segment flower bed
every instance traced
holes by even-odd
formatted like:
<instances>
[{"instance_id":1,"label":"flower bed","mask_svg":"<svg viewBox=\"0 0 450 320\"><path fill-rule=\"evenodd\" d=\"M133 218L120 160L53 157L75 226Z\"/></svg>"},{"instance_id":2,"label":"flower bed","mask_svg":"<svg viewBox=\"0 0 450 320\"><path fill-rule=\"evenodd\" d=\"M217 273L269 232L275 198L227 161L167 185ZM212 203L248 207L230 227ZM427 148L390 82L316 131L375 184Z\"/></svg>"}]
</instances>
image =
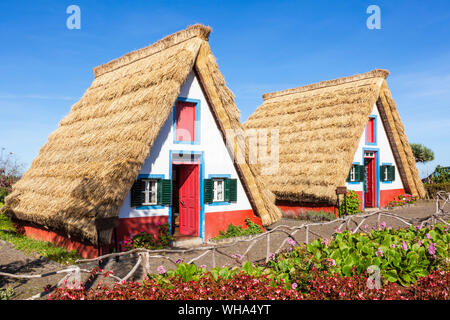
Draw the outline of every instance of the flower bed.
<instances>
[{"instance_id":1,"label":"flower bed","mask_svg":"<svg viewBox=\"0 0 450 320\"><path fill-rule=\"evenodd\" d=\"M418 200L418 196L407 194L403 195L399 195L397 199L395 200L391 200L386 207L388 209L394 209L394 208L407 206L413 204Z\"/></svg>"},{"instance_id":2,"label":"flower bed","mask_svg":"<svg viewBox=\"0 0 450 320\"><path fill-rule=\"evenodd\" d=\"M430 300L449 300L448 284L450 279L449 273L437 270L428 276L419 279L416 285L405 288L391 283L380 289L370 289L367 285L367 278L363 275L356 275L344 277L314 270L312 274L313 278L307 284L307 292L300 291L298 286L295 282L288 288L282 284L274 286L268 274L255 277L242 272L234 275L230 278L217 278L210 273L205 273L200 279L186 281L180 276L172 276L167 278L167 282L163 284L156 279L149 279L142 282L128 282L116 283L112 288L101 284L94 288L86 291L82 289L57 289L54 293L49 295L49 300L203 300L207 299L222 300L265 300L269 299L286 300L388 300L408 300L413 299Z\"/></svg>"},{"instance_id":3,"label":"flower bed","mask_svg":"<svg viewBox=\"0 0 450 320\"><path fill-rule=\"evenodd\" d=\"M166 270L160 265L157 274L150 274L142 283L130 282L118 283L112 288L101 285L88 291L59 288L51 298L56 299L241 299L309 299L313 300L336 299L448 299L449 263L449 248L450 236L445 225L437 225L431 228L411 227L407 229L392 230L382 223L376 228L363 227L366 232L354 234L337 230L333 239L317 239L307 245L297 246L292 238L289 242L291 247L278 255L272 254L267 264L255 265L247 261L240 267L229 268L227 267L217 268L207 271L205 266L198 267L193 264L188 265L180 262L175 270Z\"/></svg>"}]
</instances>

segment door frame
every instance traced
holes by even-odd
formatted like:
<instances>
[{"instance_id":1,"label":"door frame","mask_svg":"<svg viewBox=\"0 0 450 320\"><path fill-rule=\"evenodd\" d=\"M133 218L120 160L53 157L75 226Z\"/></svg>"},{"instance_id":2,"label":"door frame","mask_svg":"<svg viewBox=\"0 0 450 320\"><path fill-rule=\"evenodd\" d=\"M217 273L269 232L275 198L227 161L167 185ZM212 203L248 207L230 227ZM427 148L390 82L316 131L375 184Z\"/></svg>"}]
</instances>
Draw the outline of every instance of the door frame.
<instances>
[{"instance_id":1,"label":"door frame","mask_svg":"<svg viewBox=\"0 0 450 320\"><path fill-rule=\"evenodd\" d=\"M379 167L380 149L378 148L363 148L362 151L362 162L364 165L365 161L364 163L365 156L364 158L365 151L371 151L376 152L376 161L375 165L376 175L376 182L375 187L376 185L376 192L375 190L376 196L376 207L380 209L380 172ZM362 200L362 205L364 211L365 209L365 200L364 183L363 185Z\"/></svg>"},{"instance_id":2,"label":"door frame","mask_svg":"<svg viewBox=\"0 0 450 320\"><path fill-rule=\"evenodd\" d=\"M199 236L204 243L205 227L205 215L204 211L205 207L204 203L204 172L205 168L204 163L204 151L178 150L170 150L169 155L169 179L173 180L172 172L173 158L173 154L192 155L199 155L199 159L198 163L191 162L194 164L198 164L198 168L199 172L198 176L199 178L199 202L198 206L199 210L198 223L198 228ZM173 220L172 206L169 206L169 231L172 235L172 218Z\"/></svg>"}]
</instances>

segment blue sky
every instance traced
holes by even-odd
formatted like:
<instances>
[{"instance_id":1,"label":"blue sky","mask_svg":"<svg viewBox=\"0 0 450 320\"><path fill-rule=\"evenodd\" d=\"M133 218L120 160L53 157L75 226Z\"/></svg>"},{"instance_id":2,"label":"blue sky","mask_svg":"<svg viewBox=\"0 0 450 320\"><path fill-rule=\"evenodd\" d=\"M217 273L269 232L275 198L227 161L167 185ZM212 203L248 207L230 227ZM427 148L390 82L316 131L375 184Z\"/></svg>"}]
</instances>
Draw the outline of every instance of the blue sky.
<instances>
[{"instance_id":1,"label":"blue sky","mask_svg":"<svg viewBox=\"0 0 450 320\"><path fill-rule=\"evenodd\" d=\"M13 153L27 168L62 119L93 81L92 68L131 51L147 46L165 36L195 23L202 23L213 27L210 44L229 87L234 92L243 122L262 103L262 93L290 88L382 68L389 70L388 84L398 108L410 142L423 144L435 151L435 161L418 168L422 176L438 164L450 166L450 5L449 1L294 1L129 1L41 1L3 0L0 4L0 148ZM77 4L81 10L81 30L68 30L66 7ZM381 30L369 30L365 22L370 15L365 12L369 5L379 5L381 12Z\"/></svg>"}]
</instances>

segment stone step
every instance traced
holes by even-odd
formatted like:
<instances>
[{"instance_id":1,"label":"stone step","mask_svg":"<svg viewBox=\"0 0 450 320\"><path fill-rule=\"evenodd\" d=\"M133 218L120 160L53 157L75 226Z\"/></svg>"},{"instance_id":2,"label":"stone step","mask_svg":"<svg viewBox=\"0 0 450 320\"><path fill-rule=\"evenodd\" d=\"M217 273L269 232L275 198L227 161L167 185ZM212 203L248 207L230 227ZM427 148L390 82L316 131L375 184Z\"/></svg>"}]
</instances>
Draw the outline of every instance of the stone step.
<instances>
[{"instance_id":1,"label":"stone step","mask_svg":"<svg viewBox=\"0 0 450 320\"><path fill-rule=\"evenodd\" d=\"M188 248L200 246L203 244L202 239L199 237L182 237L184 238L175 239L173 240L172 245L173 247Z\"/></svg>"}]
</instances>

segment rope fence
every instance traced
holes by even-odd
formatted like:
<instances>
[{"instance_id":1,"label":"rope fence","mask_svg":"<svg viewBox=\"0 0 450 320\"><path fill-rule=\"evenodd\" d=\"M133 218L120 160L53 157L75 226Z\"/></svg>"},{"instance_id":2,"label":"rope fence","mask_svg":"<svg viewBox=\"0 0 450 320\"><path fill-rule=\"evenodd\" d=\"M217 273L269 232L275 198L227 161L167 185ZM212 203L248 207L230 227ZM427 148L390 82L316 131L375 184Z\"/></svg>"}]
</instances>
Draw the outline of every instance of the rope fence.
<instances>
[{"instance_id":1,"label":"rope fence","mask_svg":"<svg viewBox=\"0 0 450 320\"><path fill-rule=\"evenodd\" d=\"M305 230L304 244L310 243L310 235L322 238L320 234L311 230L311 227L339 224L338 229L342 231L345 225L346 230L350 230L350 224L354 223L357 227L351 232L355 234L368 219L376 217L379 226L382 217L388 217L396 220L408 226L416 225L421 227L441 223L450 226L446 219L450 218L449 212L446 208L450 202L450 193L439 191L436 198L436 211L428 217L407 219L392 212L382 210L363 214L340 217L332 221L309 223L304 223L298 226L279 225L272 229L247 239L235 239L229 243L184 249L167 249L151 250L140 248L124 252L106 254L96 258L76 260L76 264L102 261L115 257L125 257L130 258L138 254L138 260L128 273L122 278L113 275L108 271L102 271L97 274L104 274L109 273L110 277L119 282L126 281L132 277L141 266L143 278L150 273L150 259L164 259L176 267L178 260L188 253L201 252L199 255L189 260L187 264L193 263L211 254L211 262L212 268L216 268L218 255L222 255L235 261L241 266L246 256L249 261L248 255L257 242L265 240L266 245L265 262L269 261L272 255L279 253L290 239L300 246L299 241L293 236L301 230ZM92 272L74 265L62 270L38 275L18 275L0 272L0 276L21 279L41 278L57 274L65 274L63 278L58 282L57 287L66 286L81 288L81 273L90 273ZM230 254L223 251L242 243L249 243L247 249L241 254ZM285 238L275 251L271 251L273 234L276 233L286 234ZM27 299L29 300L38 299L49 292L42 292ZM179 254L179 259L175 259L166 254ZM356 219L361 219L358 224Z\"/></svg>"}]
</instances>

